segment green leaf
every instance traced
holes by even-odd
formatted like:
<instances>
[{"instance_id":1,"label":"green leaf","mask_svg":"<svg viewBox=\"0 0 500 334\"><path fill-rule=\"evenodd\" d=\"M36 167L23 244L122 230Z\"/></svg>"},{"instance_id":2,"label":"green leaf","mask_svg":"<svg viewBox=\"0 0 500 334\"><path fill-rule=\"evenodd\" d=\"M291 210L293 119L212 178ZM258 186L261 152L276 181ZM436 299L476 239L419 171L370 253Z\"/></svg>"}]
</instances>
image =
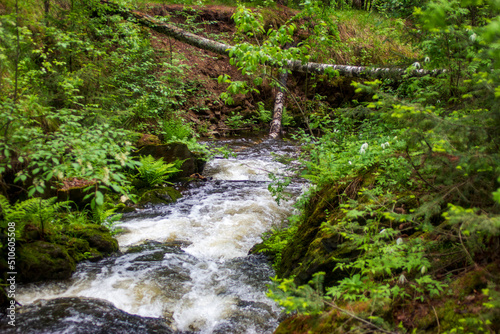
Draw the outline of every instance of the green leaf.
<instances>
[{"instance_id":1,"label":"green leaf","mask_svg":"<svg viewBox=\"0 0 500 334\"><path fill-rule=\"evenodd\" d=\"M28 192L28 197L32 197L34 194L36 190L35 186L34 188L33 186Z\"/></svg>"},{"instance_id":2,"label":"green leaf","mask_svg":"<svg viewBox=\"0 0 500 334\"><path fill-rule=\"evenodd\" d=\"M103 194L99 191L96 192L95 201L98 206L102 206L104 202L104 198Z\"/></svg>"},{"instance_id":3,"label":"green leaf","mask_svg":"<svg viewBox=\"0 0 500 334\"><path fill-rule=\"evenodd\" d=\"M111 188L116 192L121 192L122 188L119 186L114 184L110 184Z\"/></svg>"}]
</instances>

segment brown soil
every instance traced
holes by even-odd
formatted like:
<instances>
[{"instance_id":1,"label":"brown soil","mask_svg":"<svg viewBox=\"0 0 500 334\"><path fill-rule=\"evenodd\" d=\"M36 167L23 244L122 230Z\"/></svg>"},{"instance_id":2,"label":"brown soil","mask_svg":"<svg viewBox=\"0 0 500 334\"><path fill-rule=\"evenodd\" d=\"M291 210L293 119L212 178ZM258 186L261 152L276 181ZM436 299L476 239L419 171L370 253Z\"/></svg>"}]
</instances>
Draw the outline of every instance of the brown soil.
<instances>
[{"instance_id":1,"label":"brown soil","mask_svg":"<svg viewBox=\"0 0 500 334\"><path fill-rule=\"evenodd\" d=\"M181 63L189 66L186 75L197 90L195 94L190 95L183 107L186 119L198 126L204 126L208 131L207 135L216 136L223 136L234 132L235 130L229 129L224 122L233 111L249 115L256 110L256 102L250 94L246 96L237 96L233 105L229 106L219 99L220 94L226 91L227 84L219 84L217 78L223 74L229 75L232 80L247 80L239 72L235 66L230 65L228 56L223 56L197 48L156 32L151 31L153 37L152 44L164 61L170 61L172 53L180 54L183 59ZM185 10L186 6L178 5L154 5L148 9L148 15L163 16L169 16L171 22L178 24L186 24L186 15L195 15L196 30L194 33L212 39L216 38L220 41L228 44L233 43L231 39L235 31L234 23L231 18L234 12L235 8L219 6L205 6L201 8Z\"/></svg>"}]
</instances>

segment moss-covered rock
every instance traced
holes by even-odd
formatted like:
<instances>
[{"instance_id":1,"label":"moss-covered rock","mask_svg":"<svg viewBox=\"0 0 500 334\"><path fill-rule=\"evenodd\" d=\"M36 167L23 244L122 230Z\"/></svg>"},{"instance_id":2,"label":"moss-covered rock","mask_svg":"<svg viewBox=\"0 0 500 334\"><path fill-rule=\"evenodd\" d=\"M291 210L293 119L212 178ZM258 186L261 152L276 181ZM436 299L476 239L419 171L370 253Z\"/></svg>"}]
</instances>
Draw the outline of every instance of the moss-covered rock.
<instances>
[{"instance_id":1,"label":"moss-covered rock","mask_svg":"<svg viewBox=\"0 0 500 334\"><path fill-rule=\"evenodd\" d=\"M339 200L339 194L343 192L345 188L325 187L317 192L311 200L305 209L302 217L302 221L292 241L288 243L282 254L282 259L278 266L277 270L280 277L284 277L295 276L295 280L297 284L305 284L311 279L313 274L319 271L325 272L325 284L328 285L346 276L344 272L333 270L339 259L343 260L353 258L357 255L355 249L345 244L340 236L321 229L321 225L328 220L333 221L340 218L339 212L334 210L338 208Z\"/></svg>"},{"instance_id":2,"label":"moss-covered rock","mask_svg":"<svg viewBox=\"0 0 500 334\"><path fill-rule=\"evenodd\" d=\"M90 224L82 226L76 226L68 228L63 232L66 234L87 241L91 248L94 248L98 251L104 254L109 254L115 252L119 249L117 240L112 237L108 228L99 225L93 224Z\"/></svg>"},{"instance_id":3,"label":"moss-covered rock","mask_svg":"<svg viewBox=\"0 0 500 334\"><path fill-rule=\"evenodd\" d=\"M111 235L110 231L106 227L93 224L78 226L69 226L56 233L50 233L46 235L46 240L36 240L33 242L27 242L19 245L17 263L20 274L19 278L20 282L32 282L53 279L65 279L69 278L76 268L76 263L85 260L89 260L94 261L102 259L105 255L118 251L118 243ZM25 237L25 240L31 240Z\"/></svg>"},{"instance_id":4,"label":"moss-covered rock","mask_svg":"<svg viewBox=\"0 0 500 334\"><path fill-rule=\"evenodd\" d=\"M18 277L20 282L31 282L52 279L68 279L76 268L76 262L68 253L67 249L63 246L43 241L36 241L36 242L25 244L18 248L18 257L17 261Z\"/></svg>"},{"instance_id":5,"label":"moss-covered rock","mask_svg":"<svg viewBox=\"0 0 500 334\"><path fill-rule=\"evenodd\" d=\"M67 241L66 245L69 255L78 262L85 260L97 261L103 258L103 254L98 251L94 248L92 248L87 240L76 238L71 238Z\"/></svg>"},{"instance_id":6,"label":"moss-covered rock","mask_svg":"<svg viewBox=\"0 0 500 334\"><path fill-rule=\"evenodd\" d=\"M182 196L180 192L175 189L171 187L164 187L162 188L152 189L144 191L139 195L140 197L137 203L138 207L143 207L149 205L169 204L174 202Z\"/></svg>"}]
</instances>

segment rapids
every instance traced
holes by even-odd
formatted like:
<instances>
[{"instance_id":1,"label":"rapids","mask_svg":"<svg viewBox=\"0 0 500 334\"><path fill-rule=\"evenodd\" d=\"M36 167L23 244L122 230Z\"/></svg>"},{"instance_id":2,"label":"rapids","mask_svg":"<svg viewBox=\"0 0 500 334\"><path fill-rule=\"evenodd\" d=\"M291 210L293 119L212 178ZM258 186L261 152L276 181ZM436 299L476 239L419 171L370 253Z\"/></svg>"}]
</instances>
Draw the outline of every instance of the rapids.
<instances>
[{"instance_id":1,"label":"rapids","mask_svg":"<svg viewBox=\"0 0 500 334\"><path fill-rule=\"evenodd\" d=\"M296 147L284 141L255 142L249 138L221 142L237 152L237 157L228 159L216 158L208 162L204 173L211 181L191 183L183 193L183 197L174 204L166 206L155 206L127 216L118 225L123 231L118 236L121 254L94 263L81 262L70 280L26 285L18 288L18 301L25 306L19 316L26 319L18 321L19 327L26 323L26 329L18 328L23 333L97 333L106 331L124 333L272 333L279 323L282 310L265 296L266 285L274 274L266 258L258 255L248 255L250 248L260 241L263 233L280 224L293 212L292 203L283 201L278 206L267 189L269 183L268 172L283 173L286 167L275 160L272 153L296 155ZM296 196L301 192L301 184L290 187ZM89 322L99 323L89 327Z\"/></svg>"}]
</instances>

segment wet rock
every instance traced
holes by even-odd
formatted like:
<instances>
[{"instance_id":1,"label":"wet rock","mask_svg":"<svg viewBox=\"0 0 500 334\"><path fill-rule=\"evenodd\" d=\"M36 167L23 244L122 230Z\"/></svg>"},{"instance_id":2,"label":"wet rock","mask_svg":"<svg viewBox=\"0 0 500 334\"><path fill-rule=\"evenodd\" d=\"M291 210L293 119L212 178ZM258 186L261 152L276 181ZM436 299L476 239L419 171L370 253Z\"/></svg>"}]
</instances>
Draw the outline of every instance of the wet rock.
<instances>
[{"instance_id":1,"label":"wet rock","mask_svg":"<svg viewBox=\"0 0 500 334\"><path fill-rule=\"evenodd\" d=\"M32 334L43 334L62 333L85 334L130 333L138 334L161 333L170 334L174 331L165 323L169 320L132 315L118 309L111 303L100 299L70 297L72 298L61 298L50 300L42 300L30 305L22 307L16 311L16 328L8 325L6 319L0 319L0 332L7 334L15 333Z\"/></svg>"},{"instance_id":2,"label":"wet rock","mask_svg":"<svg viewBox=\"0 0 500 334\"><path fill-rule=\"evenodd\" d=\"M75 261L68 253L67 249L61 245L53 244L43 241L37 241L29 244L25 244L19 248L18 259L17 263L18 267L18 277L20 282L32 282L51 279L66 279L70 277L76 267Z\"/></svg>"},{"instance_id":3,"label":"wet rock","mask_svg":"<svg viewBox=\"0 0 500 334\"><path fill-rule=\"evenodd\" d=\"M117 240L112 237L110 233L109 229L103 226L93 224L89 224L81 227L80 226L74 227L65 231L66 234L72 235L77 238L85 240L89 243L90 247L94 248L98 251L105 254L109 254L115 252L119 249Z\"/></svg>"},{"instance_id":4,"label":"wet rock","mask_svg":"<svg viewBox=\"0 0 500 334\"><path fill-rule=\"evenodd\" d=\"M85 260L97 261L103 258L103 255L95 249L92 248L87 240L76 238L71 238L67 241L66 245L69 255L78 262Z\"/></svg>"},{"instance_id":5,"label":"wet rock","mask_svg":"<svg viewBox=\"0 0 500 334\"><path fill-rule=\"evenodd\" d=\"M179 191L171 187L164 187L162 188L154 189L143 192L140 196L140 198L136 204L140 207L145 207L149 205L160 205L169 204L174 202L182 196Z\"/></svg>"},{"instance_id":6,"label":"wet rock","mask_svg":"<svg viewBox=\"0 0 500 334\"><path fill-rule=\"evenodd\" d=\"M151 155L156 159L163 158L166 163L171 163L177 160L184 160L184 161L180 168L182 170L174 177L181 178L188 177L195 173L202 173L205 163L201 156L194 153L189 150L186 144L182 143L172 143L161 145L151 144L142 146L135 154L141 156Z\"/></svg>"}]
</instances>

